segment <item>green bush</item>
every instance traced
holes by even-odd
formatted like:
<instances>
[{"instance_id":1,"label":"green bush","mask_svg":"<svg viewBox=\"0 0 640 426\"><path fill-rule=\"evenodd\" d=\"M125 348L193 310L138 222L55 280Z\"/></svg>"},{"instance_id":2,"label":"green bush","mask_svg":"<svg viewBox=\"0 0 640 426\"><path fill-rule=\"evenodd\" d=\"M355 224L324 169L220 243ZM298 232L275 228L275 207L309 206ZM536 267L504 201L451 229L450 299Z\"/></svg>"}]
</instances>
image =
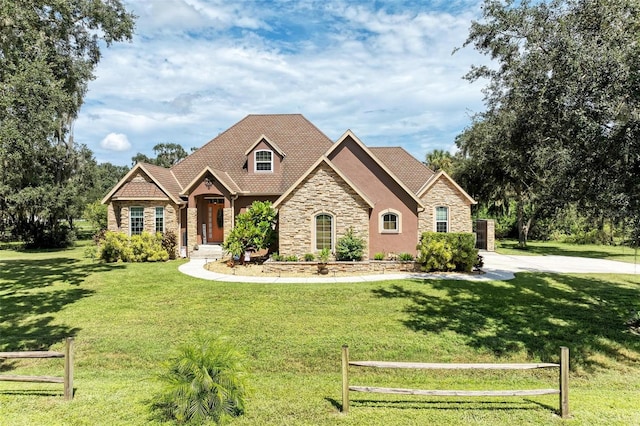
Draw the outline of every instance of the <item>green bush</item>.
<instances>
[{"instance_id":1,"label":"green bush","mask_svg":"<svg viewBox=\"0 0 640 426\"><path fill-rule=\"evenodd\" d=\"M418 262L422 264L422 271L451 271L470 272L477 260L478 251L475 247L475 243L473 234L467 233L446 233L426 232L422 234L420 243L417 248L419 252Z\"/></svg>"},{"instance_id":2,"label":"green bush","mask_svg":"<svg viewBox=\"0 0 640 426\"><path fill-rule=\"evenodd\" d=\"M176 354L170 358L166 364L166 372L159 377L164 386L163 393L157 396L155 407L161 410L165 416L180 423L202 424L209 421L220 423L244 413L247 389L245 359L228 340L198 335L194 342L181 345Z\"/></svg>"},{"instance_id":3,"label":"green bush","mask_svg":"<svg viewBox=\"0 0 640 426\"><path fill-rule=\"evenodd\" d=\"M315 260L315 255L312 253L306 253L304 256L304 260L308 262L311 262Z\"/></svg>"},{"instance_id":4,"label":"green bush","mask_svg":"<svg viewBox=\"0 0 640 426\"><path fill-rule=\"evenodd\" d=\"M281 255L277 253L273 253L271 256L271 259L274 261L284 261L284 256Z\"/></svg>"},{"instance_id":5,"label":"green bush","mask_svg":"<svg viewBox=\"0 0 640 426\"><path fill-rule=\"evenodd\" d=\"M178 239L176 234L172 231L168 231L163 234L162 241L162 248L167 251L170 260L176 259L178 243Z\"/></svg>"},{"instance_id":6,"label":"green bush","mask_svg":"<svg viewBox=\"0 0 640 426\"><path fill-rule=\"evenodd\" d=\"M148 262L165 261L169 259L169 255L166 250L162 248L162 233L157 233L154 235L146 232L130 237L122 233L116 232L106 232L104 235L104 240L101 244L100 253L100 258L107 262L115 262L119 261L128 262Z\"/></svg>"},{"instance_id":7,"label":"green bush","mask_svg":"<svg viewBox=\"0 0 640 426\"><path fill-rule=\"evenodd\" d=\"M299 260L298 256L294 255L289 255L284 258L284 261L289 262L295 262L299 261Z\"/></svg>"},{"instance_id":8,"label":"green bush","mask_svg":"<svg viewBox=\"0 0 640 426\"><path fill-rule=\"evenodd\" d=\"M244 212L236 216L235 223L233 228L223 244L224 250L234 256L239 256L243 264L244 261L244 253L250 248L256 250L268 248L272 246L276 239L275 227L276 223L276 212L269 201L264 202L254 201L250 207Z\"/></svg>"},{"instance_id":9,"label":"green bush","mask_svg":"<svg viewBox=\"0 0 640 426\"><path fill-rule=\"evenodd\" d=\"M401 253L399 254L398 255L398 260L408 262L408 261L412 261L414 260L414 256L410 253Z\"/></svg>"},{"instance_id":10,"label":"green bush","mask_svg":"<svg viewBox=\"0 0 640 426\"><path fill-rule=\"evenodd\" d=\"M362 237L355 235L353 228L349 228L343 237L338 240L336 246L336 260L341 261L359 261L362 259L364 251L365 241Z\"/></svg>"},{"instance_id":11,"label":"green bush","mask_svg":"<svg viewBox=\"0 0 640 426\"><path fill-rule=\"evenodd\" d=\"M374 260L378 260L380 261L384 260L385 256L385 254L381 252L374 254Z\"/></svg>"}]
</instances>

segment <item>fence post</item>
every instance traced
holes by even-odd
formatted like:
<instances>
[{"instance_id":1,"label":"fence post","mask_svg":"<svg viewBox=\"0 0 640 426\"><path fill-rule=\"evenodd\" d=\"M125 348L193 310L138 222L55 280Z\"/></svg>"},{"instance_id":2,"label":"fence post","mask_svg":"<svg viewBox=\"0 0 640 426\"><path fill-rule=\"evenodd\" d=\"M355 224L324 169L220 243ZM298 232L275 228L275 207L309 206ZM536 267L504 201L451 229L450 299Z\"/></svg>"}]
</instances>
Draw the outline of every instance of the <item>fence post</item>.
<instances>
[{"instance_id":1,"label":"fence post","mask_svg":"<svg viewBox=\"0 0 640 426\"><path fill-rule=\"evenodd\" d=\"M67 401L73 399L73 338L69 336L66 340L65 356L64 361L64 396Z\"/></svg>"},{"instance_id":2,"label":"fence post","mask_svg":"<svg viewBox=\"0 0 640 426\"><path fill-rule=\"evenodd\" d=\"M347 414L349 410L349 383L348 376L349 356L349 352L348 347L346 344L342 346L342 411L343 413Z\"/></svg>"},{"instance_id":3,"label":"fence post","mask_svg":"<svg viewBox=\"0 0 640 426\"><path fill-rule=\"evenodd\" d=\"M560 381L560 397L559 395L560 403L560 416L564 419L569 417L569 391L568 387L569 373L569 349L566 347L561 347L560 368L560 375L559 373Z\"/></svg>"}]
</instances>

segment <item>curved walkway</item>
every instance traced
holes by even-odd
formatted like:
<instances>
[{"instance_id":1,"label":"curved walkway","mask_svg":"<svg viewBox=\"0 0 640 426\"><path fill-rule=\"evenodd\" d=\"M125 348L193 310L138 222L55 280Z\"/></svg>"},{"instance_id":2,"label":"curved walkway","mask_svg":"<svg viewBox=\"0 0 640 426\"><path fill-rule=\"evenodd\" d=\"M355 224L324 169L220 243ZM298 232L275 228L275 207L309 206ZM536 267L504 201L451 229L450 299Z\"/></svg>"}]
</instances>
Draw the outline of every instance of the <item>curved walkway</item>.
<instances>
[{"instance_id":1,"label":"curved walkway","mask_svg":"<svg viewBox=\"0 0 640 426\"><path fill-rule=\"evenodd\" d=\"M367 282L400 279L445 279L475 281L508 280L513 279L517 272L587 273L640 274L640 265L608 260L563 256L525 256L503 255L493 252L481 252L484 259L484 274L437 273L402 273L336 277L261 277L221 274L204 269L205 259L193 259L179 267L180 271L187 275L207 280L231 282L274 283L342 283Z\"/></svg>"}]
</instances>

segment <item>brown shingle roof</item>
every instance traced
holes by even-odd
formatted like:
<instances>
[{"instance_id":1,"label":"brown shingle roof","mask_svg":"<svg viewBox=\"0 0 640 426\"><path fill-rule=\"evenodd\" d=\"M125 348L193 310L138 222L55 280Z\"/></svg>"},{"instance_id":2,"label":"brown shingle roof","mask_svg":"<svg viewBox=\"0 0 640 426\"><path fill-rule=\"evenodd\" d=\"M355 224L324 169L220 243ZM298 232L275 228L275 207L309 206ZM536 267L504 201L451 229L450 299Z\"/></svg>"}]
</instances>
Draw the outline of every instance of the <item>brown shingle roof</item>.
<instances>
[{"instance_id":1,"label":"brown shingle roof","mask_svg":"<svg viewBox=\"0 0 640 426\"><path fill-rule=\"evenodd\" d=\"M116 199L131 198L148 198L167 199L169 198L155 183L143 181L130 181L123 184L114 194L112 198Z\"/></svg>"},{"instance_id":2,"label":"brown shingle roof","mask_svg":"<svg viewBox=\"0 0 640 426\"><path fill-rule=\"evenodd\" d=\"M423 186L435 173L421 162L414 157L401 147L369 147L369 150L399 179L416 195Z\"/></svg>"},{"instance_id":3,"label":"brown shingle roof","mask_svg":"<svg viewBox=\"0 0 640 426\"><path fill-rule=\"evenodd\" d=\"M331 140L301 114L276 114L274 115L249 115L222 133L179 163L172 167L172 172L182 187L187 186L207 165L212 169L224 170L230 179L245 193L264 194L281 194L315 163L332 144ZM287 154L282 161L280 172L271 174L250 174L244 166L247 160L246 150L252 146L261 135L265 136Z\"/></svg>"}]
</instances>

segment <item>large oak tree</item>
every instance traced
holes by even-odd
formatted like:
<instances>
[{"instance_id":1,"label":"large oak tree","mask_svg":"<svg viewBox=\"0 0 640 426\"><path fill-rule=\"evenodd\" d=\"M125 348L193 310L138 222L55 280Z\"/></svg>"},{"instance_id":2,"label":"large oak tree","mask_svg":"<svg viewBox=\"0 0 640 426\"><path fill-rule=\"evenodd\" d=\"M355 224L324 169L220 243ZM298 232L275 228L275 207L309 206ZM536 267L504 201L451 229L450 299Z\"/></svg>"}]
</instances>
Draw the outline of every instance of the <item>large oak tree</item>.
<instances>
[{"instance_id":1,"label":"large oak tree","mask_svg":"<svg viewBox=\"0 0 640 426\"><path fill-rule=\"evenodd\" d=\"M74 144L71 126L81 107L88 83L94 76L94 70L99 61L101 47L119 41L131 39L134 26L134 16L126 11L119 0L3 0L0 4L0 227L5 231L33 246L64 246L68 229L65 223L77 215L83 203L77 199L91 179L90 173L96 165L87 147Z\"/></svg>"},{"instance_id":2,"label":"large oak tree","mask_svg":"<svg viewBox=\"0 0 640 426\"><path fill-rule=\"evenodd\" d=\"M465 157L468 177L474 171L479 173L474 190L477 196L492 197L509 195L517 201L520 242L524 246L530 222L546 208L570 202L576 203L588 214L628 220L636 229L640 223L640 185L637 178L640 168L640 3L634 0L606 0L504 1L486 0L483 5L483 20L473 23L466 43L492 59L494 66L473 67L466 77L470 80L486 79L485 97L486 111L476 116L473 124L458 137L457 142Z\"/></svg>"}]
</instances>

